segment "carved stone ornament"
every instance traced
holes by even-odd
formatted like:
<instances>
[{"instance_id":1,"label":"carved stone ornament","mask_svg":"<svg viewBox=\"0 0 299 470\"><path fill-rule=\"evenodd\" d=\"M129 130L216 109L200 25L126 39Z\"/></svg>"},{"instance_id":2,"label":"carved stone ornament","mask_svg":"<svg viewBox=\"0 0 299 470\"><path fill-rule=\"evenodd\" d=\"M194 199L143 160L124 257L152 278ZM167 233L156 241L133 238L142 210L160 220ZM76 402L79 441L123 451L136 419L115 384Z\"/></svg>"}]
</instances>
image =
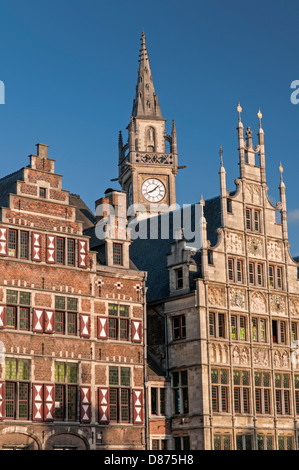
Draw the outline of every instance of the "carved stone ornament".
<instances>
[{"instance_id":1,"label":"carved stone ornament","mask_svg":"<svg viewBox=\"0 0 299 470\"><path fill-rule=\"evenodd\" d=\"M249 197L249 200L252 202L256 202L260 204L261 202L261 187L258 185L250 183L247 183L245 187L246 189L246 193Z\"/></svg>"},{"instance_id":2,"label":"carved stone ornament","mask_svg":"<svg viewBox=\"0 0 299 470\"><path fill-rule=\"evenodd\" d=\"M268 254L269 259L276 261L282 261L283 257L282 247L281 243L277 241L269 240L267 244L267 248Z\"/></svg>"},{"instance_id":3,"label":"carved stone ornament","mask_svg":"<svg viewBox=\"0 0 299 470\"><path fill-rule=\"evenodd\" d=\"M239 289L231 289L230 292L230 306L233 308L237 308L244 309L245 307L245 292Z\"/></svg>"},{"instance_id":4,"label":"carved stone ornament","mask_svg":"<svg viewBox=\"0 0 299 470\"><path fill-rule=\"evenodd\" d=\"M267 309L266 308L267 305L265 296L262 294L258 292L254 292L251 296L251 310L256 312L265 313Z\"/></svg>"},{"instance_id":5,"label":"carved stone ornament","mask_svg":"<svg viewBox=\"0 0 299 470\"><path fill-rule=\"evenodd\" d=\"M285 306L285 301L284 297L277 295L271 295L270 300L270 302L271 312L279 314L284 314L286 313Z\"/></svg>"},{"instance_id":6,"label":"carved stone ornament","mask_svg":"<svg viewBox=\"0 0 299 470\"><path fill-rule=\"evenodd\" d=\"M299 316L299 299L296 299L294 298L290 300L290 311L292 316Z\"/></svg>"},{"instance_id":7,"label":"carved stone ornament","mask_svg":"<svg viewBox=\"0 0 299 470\"><path fill-rule=\"evenodd\" d=\"M253 361L256 366L262 366L260 367L268 366L269 364L268 351L264 349L258 348L259 349L254 349L253 354Z\"/></svg>"},{"instance_id":8,"label":"carved stone ornament","mask_svg":"<svg viewBox=\"0 0 299 470\"><path fill-rule=\"evenodd\" d=\"M229 350L227 345L225 344L215 343L211 343L210 346L209 350L210 358L211 362L217 364L228 364L229 362Z\"/></svg>"},{"instance_id":9,"label":"carved stone ornament","mask_svg":"<svg viewBox=\"0 0 299 470\"><path fill-rule=\"evenodd\" d=\"M251 256L262 257L263 255L263 244L261 239L257 237L248 237L248 243L247 241L248 251Z\"/></svg>"},{"instance_id":10,"label":"carved stone ornament","mask_svg":"<svg viewBox=\"0 0 299 470\"><path fill-rule=\"evenodd\" d=\"M235 348L233 352L233 363L236 364L240 364L240 353L238 348Z\"/></svg>"},{"instance_id":11,"label":"carved stone ornament","mask_svg":"<svg viewBox=\"0 0 299 470\"><path fill-rule=\"evenodd\" d=\"M288 368L289 366L289 356L287 351L283 351L281 352L277 350L275 350L273 354L273 364L275 368Z\"/></svg>"},{"instance_id":12,"label":"carved stone ornament","mask_svg":"<svg viewBox=\"0 0 299 470\"><path fill-rule=\"evenodd\" d=\"M241 364L244 365L248 364L249 362L249 352L248 348L244 347L240 349L238 346L236 346L233 351L233 363L237 365Z\"/></svg>"},{"instance_id":13,"label":"carved stone ornament","mask_svg":"<svg viewBox=\"0 0 299 470\"><path fill-rule=\"evenodd\" d=\"M233 253L243 253L243 236L235 233L228 233L226 237L227 249L228 252Z\"/></svg>"},{"instance_id":14,"label":"carved stone ornament","mask_svg":"<svg viewBox=\"0 0 299 470\"><path fill-rule=\"evenodd\" d=\"M224 288L214 287L209 287L208 290L208 303L212 305L225 306L225 292Z\"/></svg>"}]
</instances>

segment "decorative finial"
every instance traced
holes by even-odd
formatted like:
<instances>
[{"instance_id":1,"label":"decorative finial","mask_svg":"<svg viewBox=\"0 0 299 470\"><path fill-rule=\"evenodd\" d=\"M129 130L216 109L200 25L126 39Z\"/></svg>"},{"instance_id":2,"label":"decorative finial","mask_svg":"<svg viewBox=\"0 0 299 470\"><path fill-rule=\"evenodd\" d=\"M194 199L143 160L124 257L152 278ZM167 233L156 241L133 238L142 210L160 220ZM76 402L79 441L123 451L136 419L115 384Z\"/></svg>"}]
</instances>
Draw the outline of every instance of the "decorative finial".
<instances>
[{"instance_id":1,"label":"decorative finial","mask_svg":"<svg viewBox=\"0 0 299 470\"><path fill-rule=\"evenodd\" d=\"M280 180L283 181L283 176L282 175L284 170L283 169L281 162L280 163L279 169L280 173Z\"/></svg>"},{"instance_id":2,"label":"decorative finial","mask_svg":"<svg viewBox=\"0 0 299 470\"><path fill-rule=\"evenodd\" d=\"M204 206L205 204L205 202L203 198L203 194L201 194L200 204Z\"/></svg>"},{"instance_id":3,"label":"decorative finial","mask_svg":"<svg viewBox=\"0 0 299 470\"><path fill-rule=\"evenodd\" d=\"M239 114L239 121L241 121L241 118L242 108L240 104L240 101L238 104L237 110Z\"/></svg>"},{"instance_id":4,"label":"decorative finial","mask_svg":"<svg viewBox=\"0 0 299 470\"><path fill-rule=\"evenodd\" d=\"M142 31L141 40L141 47L139 57L140 57L139 60L140 61L148 59L148 53L146 45L146 37L144 31Z\"/></svg>"},{"instance_id":5,"label":"decorative finial","mask_svg":"<svg viewBox=\"0 0 299 470\"><path fill-rule=\"evenodd\" d=\"M220 145L219 155L220 157L220 162L222 168L223 166L223 152L222 145Z\"/></svg>"},{"instance_id":6,"label":"decorative finial","mask_svg":"<svg viewBox=\"0 0 299 470\"><path fill-rule=\"evenodd\" d=\"M261 120L263 116L259 108L259 111L257 115L259 119L259 127L261 128L262 127Z\"/></svg>"}]
</instances>

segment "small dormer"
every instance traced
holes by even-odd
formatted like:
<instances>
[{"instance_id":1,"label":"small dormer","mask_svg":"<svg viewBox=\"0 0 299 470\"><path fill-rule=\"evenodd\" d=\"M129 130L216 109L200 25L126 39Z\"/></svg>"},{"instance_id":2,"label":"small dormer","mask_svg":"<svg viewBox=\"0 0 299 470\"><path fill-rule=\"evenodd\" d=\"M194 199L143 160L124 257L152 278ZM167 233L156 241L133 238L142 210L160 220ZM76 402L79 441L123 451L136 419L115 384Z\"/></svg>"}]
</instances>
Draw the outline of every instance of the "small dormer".
<instances>
[{"instance_id":1,"label":"small dormer","mask_svg":"<svg viewBox=\"0 0 299 470\"><path fill-rule=\"evenodd\" d=\"M190 273L194 273L198 271L197 265L193 257L196 251L196 250L186 246L186 239L181 239L175 241L171 243L171 253L167 257L167 265L169 273L169 286L170 294L173 295L188 293L190 290Z\"/></svg>"}]
</instances>

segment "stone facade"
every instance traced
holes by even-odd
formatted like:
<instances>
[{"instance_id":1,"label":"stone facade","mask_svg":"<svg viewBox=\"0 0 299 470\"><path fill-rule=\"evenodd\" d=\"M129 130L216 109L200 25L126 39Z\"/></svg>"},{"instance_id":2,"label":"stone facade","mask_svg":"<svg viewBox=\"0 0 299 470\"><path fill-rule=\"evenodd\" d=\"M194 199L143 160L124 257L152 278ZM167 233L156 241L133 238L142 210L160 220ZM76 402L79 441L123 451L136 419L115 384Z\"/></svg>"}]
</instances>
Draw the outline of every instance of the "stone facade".
<instances>
[{"instance_id":1,"label":"stone facade","mask_svg":"<svg viewBox=\"0 0 299 470\"><path fill-rule=\"evenodd\" d=\"M227 189L221 151L219 208L221 223L216 231L216 242L212 245L208 237L209 223L213 224L210 215L205 217L205 206L209 207L209 201L200 200L203 207L201 255L195 285L190 285L190 274L194 269L196 257L184 237L171 243L167 261L169 276L169 295L148 304L148 317L155 321L152 307L164 314L167 322L167 343L168 359L166 364L162 349L153 343L152 348L171 377L172 424L171 431L174 447L178 449L296 449L298 444L299 410L299 371L297 349L299 319L298 315L299 295L298 264L290 255L287 231L285 188L281 165L280 200L275 207L269 200L266 186L263 130L260 124L258 145L253 149L250 128L247 129L247 139L243 138L243 125L240 119L238 127L240 176L236 181L236 191L230 193ZM146 270L146 261L138 265Z\"/></svg>"},{"instance_id":2,"label":"stone facade","mask_svg":"<svg viewBox=\"0 0 299 470\"><path fill-rule=\"evenodd\" d=\"M189 247L185 229L175 241L170 236L168 245L160 234L160 240L137 240L131 246L131 257L138 268L148 271L148 302L147 307L148 351L170 380L169 396L171 420L172 449L298 449L299 409L299 372L296 343L298 339L299 313L299 295L298 264L290 255L287 229L285 185L283 179L283 169L280 164L280 199L275 206L269 201L266 177L266 160L261 112L258 113L259 125L257 146L253 144L252 131L248 126L245 136L241 117L242 109L239 104L238 143L240 175L236 182L236 191L230 192L226 186L226 174L223 163L222 148L220 152L220 195L212 200L200 201L200 219L192 218L201 229L201 245L199 251ZM149 157L143 164L147 174L155 177L158 168ZM147 125L159 129L161 125L159 117L147 114ZM141 201L143 195L141 186L133 180L132 192ZM127 174L139 173L138 165L131 161ZM138 113L133 113L129 130L135 128L138 124ZM142 105L142 92L135 100ZM120 182L126 189L121 171ZM142 67L138 80L143 81ZM176 166L177 162L177 149L175 140Z\"/></svg>"}]
</instances>

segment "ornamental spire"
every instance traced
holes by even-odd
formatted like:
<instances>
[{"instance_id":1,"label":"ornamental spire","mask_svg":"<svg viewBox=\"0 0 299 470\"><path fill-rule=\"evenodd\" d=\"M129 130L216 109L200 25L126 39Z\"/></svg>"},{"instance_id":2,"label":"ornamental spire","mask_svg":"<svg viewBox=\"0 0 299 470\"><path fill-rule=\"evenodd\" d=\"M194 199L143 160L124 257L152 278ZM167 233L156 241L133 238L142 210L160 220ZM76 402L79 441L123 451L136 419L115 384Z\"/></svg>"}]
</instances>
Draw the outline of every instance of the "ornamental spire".
<instances>
[{"instance_id":1,"label":"ornamental spire","mask_svg":"<svg viewBox=\"0 0 299 470\"><path fill-rule=\"evenodd\" d=\"M143 118L154 118L163 119L157 95L154 88L152 76L149 61L149 57L146 42L146 38L144 32L142 32L141 39L141 47L139 57L139 62L138 77L136 89L136 95L133 104L132 117Z\"/></svg>"},{"instance_id":2,"label":"ornamental spire","mask_svg":"<svg viewBox=\"0 0 299 470\"><path fill-rule=\"evenodd\" d=\"M220 164L222 168L223 166L223 152L222 145L220 145L219 155L220 157Z\"/></svg>"},{"instance_id":3,"label":"ornamental spire","mask_svg":"<svg viewBox=\"0 0 299 470\"><path fill-rule=\"evenodd\" d=\"M283 182L283 172L284 170L280 161L279 171L280 173L280 181L282 185Z\"/></svg>"}]
</instances>

